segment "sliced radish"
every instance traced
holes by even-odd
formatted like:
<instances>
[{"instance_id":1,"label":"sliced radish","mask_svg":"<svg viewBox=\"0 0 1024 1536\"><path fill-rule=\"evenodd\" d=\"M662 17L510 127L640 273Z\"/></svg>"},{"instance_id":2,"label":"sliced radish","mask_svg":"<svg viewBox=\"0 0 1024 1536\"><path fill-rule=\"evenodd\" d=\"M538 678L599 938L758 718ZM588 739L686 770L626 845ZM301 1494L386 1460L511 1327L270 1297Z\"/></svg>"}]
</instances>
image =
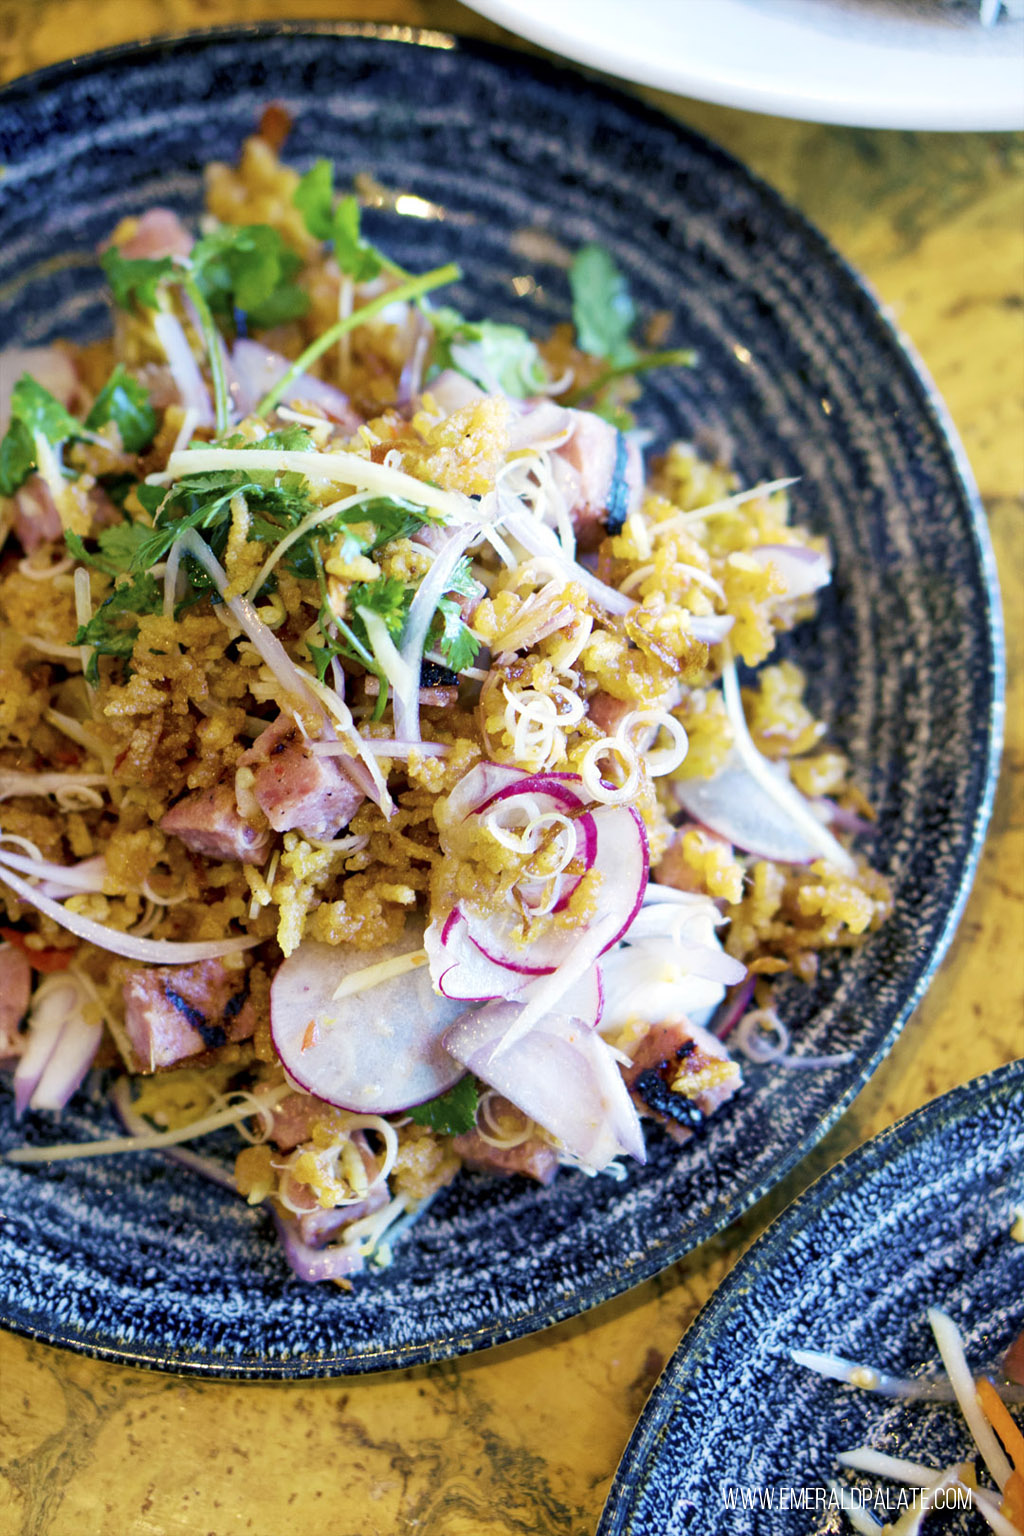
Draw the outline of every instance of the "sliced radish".
<instances>
[{"instance_id":1,"label":"sliced radish","mask_svg":"<svg viewBox=\"0 0 1024 1536\"><path fill-rule=\"evenodd\" d=\"M462 1066L444 1049L440 1038L464 1010L461 1004L435 994L426 964L408 969L337 999L335 993L347 977L418 951L424 940L423 923L410 921L398 943L370 952L306 941L280 966L271 988L271 1029L275 1047L288 1073L302 1088L339 1107L362 1113L392 1114L446 1092L464 1074Z\"/></svg>"},{"instance_id":2,"label":"sliced radish","mask_svg":"<svg viewBox=\"0 0 1024 1536\"><path fill-rule=\"evenodd\" d=\"M630 806L601 805L586 814L594 824L595 844L590 870L602 875L598 914L609 927L602 948L609 948L620 939L640 909L648 876L648 848L645 827L638 813ZM562 965L582 938L580 929L554 926L526 946L516 938L521 919L512 909L484 915L464 909L470 935L488 958L524 974L540 975L549 973Z\"/></svg>"},{"instance_id":3,"label":"sliced radish","mask_svg":"<svg viewBox=\"0 0 1024 1536\"><path fill-rule=\"evenodd\" d=\"M591 1169L603 1169L617 1156L627 1154L644 1163L645 1151L639 1119L612 1053L597 1033L563 1013L548 1015L514 1043L500 1050L522 1011L516 1003L493 1003L464 1015L443 1037L447 1049L475 1074L509 1100L563 1145L567 1152Z\"/></svg>"},{"instance_id":4,"label":"sliced radish","mask_svg":"<svg viewBox=\"0 0 1024 1536\"><path fill-rule=\"evenodd\" d=\"M735 756L719 773L708 779L689 779L672 781L672 792L682 808L711 831L735 846L759 858L785 863L808 864L821 857L822 851ZM773 764L770 770L794 793L785 769Z\"/></svg>"},{"instance_id":5,"label":"sliced radish","mask_svg":"<svg viewBox=\"0 0 1024 1536\"><path fill-rule=\"evenodd\" d=\"M786 584L786 591L779 596L783 599L790 600L810 595L828 585L832 578L827 556L801 545L783 545L765 544L750 550L753 558L763 567L773 566Z\"/></svg>"},{"instance_id":6,"label":"sliced radish","mask_svg":"<svg viewBox=\"0 0 1024 1536\"><path fill-rule=\"evenodd\" d=\"M427 928L424 941L433 974L437 976L437 987L445 998L466 1001L516 1000L527 1004L540 978L533 978L490 960L472 939L464 916L457 907L443 925L436 921ZM564 1010L592 1028L599 1022L603 1006L603 990L600 969L593 964L576 984Z\"/></svg>"}]
</instances>

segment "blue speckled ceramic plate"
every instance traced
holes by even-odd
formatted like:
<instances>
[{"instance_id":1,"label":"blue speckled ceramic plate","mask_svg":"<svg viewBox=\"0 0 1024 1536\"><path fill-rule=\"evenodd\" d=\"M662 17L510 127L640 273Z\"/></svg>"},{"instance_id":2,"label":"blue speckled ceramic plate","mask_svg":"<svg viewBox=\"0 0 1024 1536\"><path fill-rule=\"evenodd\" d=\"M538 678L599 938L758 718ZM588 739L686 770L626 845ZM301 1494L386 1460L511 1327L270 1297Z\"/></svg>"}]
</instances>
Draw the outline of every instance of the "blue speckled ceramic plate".
<instances>
[{"instance_id":1,"label":"blue speckled ceramic plate","mask_svg":"<svg viewBox=\"0 0 1024 1536\"><path fill-rule=\"evenodd\" d=\"M938 400L860 282L799 216L721 151L632 100L536 62L443 37L376 30L280 27L211 35L98 56L8 87L0 102L0 337L30 342L99 335L110 323L92 253L120 216L158 202L195 212L203 161L235 154L269 97L283 99L296 119L287 154L301 166L328 154L343 184L360 172L423 201L368 213L371 235L416 269L456 257L466 273L452 300L466 311L545 328L569 312L563 250L602 240L626 271L642 311L674 314L669 344L695 344L701 365L651 377L642 414L659 441L708 433L731 444L748 480L800 474L800 516L831 536L838 574L817 622L792 647L879 817L873 853L897 894L893 920L870 943L826 966L816 987L785 989L781 1003L805 1051L855 1053L855 1064L813 1074L751 1068L744 1096L683 1152L652 1133L650 1163L622 1183L565 1174L549 1189L464 1175L401 1242L390 1270L357 1278L352 1294L300 1284L287 1270L261 1214L151 1156L30 1170L0 1165L0 1318L19 1331L110 1358L206 1374L296 1376L375 1370L458 1354L536 1330L611 1297L666 1266L747 1208L814 1144L863 1085L921 996L950 938L973 873L993 790L1001 704L1001 647L996 589L979 502ZM65 1114L62 1134L87 1137L104 1121L100 1104L84 1101ZM24 1138L0 1110L0 1146Z\"/></svg>"},{"instance_id":2,"label":"blue speckled ceramic plate","mask_svg":"<svg viewBox=\"0 0 1024 1536\"><path fill-rule=\"evenodd\" d=\"M694 1323L657 1384L630 1441L607 1502L598 1536L825 1536L853 1529L827 1503L837 1453L863 1444L939 1468L975 1455L956 1405L894 1402L823 1379L791 1362L790 1348L827 1350L899 1375L942 1372L926 1311L939 1305L958 1322L973 1369L993 1369L1024 1326L1024 1244L1010 1237L1015 1211L1024 1201L1024 1062L1017 1062L934 1101L844 1159L792 1204L740 1262ZM877 1479L841 1474L851 1501L898 1489ZM941 1526L942 1531L987 1529L975 1514ZM880 1524L897 1516L896 1504L873 1507Z\"/></svg>"}]
</instances>

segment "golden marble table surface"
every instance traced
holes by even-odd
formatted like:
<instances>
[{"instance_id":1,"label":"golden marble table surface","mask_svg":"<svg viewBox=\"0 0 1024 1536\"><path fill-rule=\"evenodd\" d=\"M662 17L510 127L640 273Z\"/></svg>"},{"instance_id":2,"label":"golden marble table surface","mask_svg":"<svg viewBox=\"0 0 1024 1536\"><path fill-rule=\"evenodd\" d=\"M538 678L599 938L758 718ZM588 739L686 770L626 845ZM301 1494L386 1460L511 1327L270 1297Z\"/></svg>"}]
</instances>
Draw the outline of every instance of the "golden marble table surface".
<instances>
[{"instance_id":1,"label":"golden marble table surface","mask_svg":"<svg viewBox=\"0 0 1024 1536\"><path fill-rule=\"evenodd\" d=\"M982 866L954 945L928 995L885 1064L821 1147L742 1221L665 1273L620 1299L538 1336L453 1363L392 1374L312 1384L234 1384L176 1379L84 1359L8 1335L0 1336L0 1536L401 1536L591 1536L616 1466L655 1377L702 1303L772 1216L841 1155L923 1102L1024 1052L1024 844L1021 796L1024 714L1020 665L1024 579L1024 139L1010 135L919 134L824 127L768 118L656 93L644 93L736 154L812 218L869 280L923 357L951 410L984 498L1003 582L1010 670L1004 769ZM0 81L93 48L191 27L285 16L347 18L426 25L507 41L505 33L449 0L0 0Z\"/></svg>"}]
</instances>

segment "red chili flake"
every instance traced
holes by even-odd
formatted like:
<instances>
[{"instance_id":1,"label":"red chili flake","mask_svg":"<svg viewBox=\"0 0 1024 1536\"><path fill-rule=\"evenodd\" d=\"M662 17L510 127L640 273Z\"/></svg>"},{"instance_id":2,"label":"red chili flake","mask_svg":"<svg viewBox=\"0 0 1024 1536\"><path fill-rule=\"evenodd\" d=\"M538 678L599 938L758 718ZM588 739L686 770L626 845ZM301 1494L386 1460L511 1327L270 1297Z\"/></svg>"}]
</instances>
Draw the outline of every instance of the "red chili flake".
<instances>
[{"instance_id":1,"label":"red chili flake","mask_svg":"<svg viewBox=\"0 0 1024 1536\"><path fill-rule=\"evenodd\" d=\"M307 1026L304 1034L300 1049L303 1052L315 1045L317 1040L317 1025L316 1020L311 1020Z\"/></svg>"},{"instance_id":2,"label":"red chili flake","mask_svg":"<svg viewBox=\"0 0 1024 1536\"><path fill-rule=\"evenodd\" d=\"M29 946L25 935L16 929L0 926L0 936L8 940L23 951L33 968L44 974L50 974L67 969L75 955L75 948L40 950Z\"/></svg>"}]
</instances>

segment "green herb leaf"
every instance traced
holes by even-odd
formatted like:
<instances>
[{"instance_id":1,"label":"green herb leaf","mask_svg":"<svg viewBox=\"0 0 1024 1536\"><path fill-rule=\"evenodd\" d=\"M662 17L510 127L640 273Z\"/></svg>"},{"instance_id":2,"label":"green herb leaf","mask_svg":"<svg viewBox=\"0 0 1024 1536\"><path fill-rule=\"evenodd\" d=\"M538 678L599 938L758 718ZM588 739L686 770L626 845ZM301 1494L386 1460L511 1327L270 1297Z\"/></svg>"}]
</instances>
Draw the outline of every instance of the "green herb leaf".
<instances>
[{"instance_id":1,"label":"green herb leaf","mask_svg":"<svg viewBox=\"0 0 1024 1536\"><path fill-rule=\"evenodd\" d=\"M353 583L346 596L346 606L350 615L357 615L350 623L363 640L365 636L357 614L358 608L364 608L381 616L391 637L397 641L401 636L414 591L396 577L382 577L377 581Z\"/></svg>"},{"instance_id":2,"label":"green herb leaf","mask_svg":"<svg viewBox=\"0 0 1024 1536\"><path fill-rule=\"evenodd\" d=\"M24 423L14 418L0 444L0 495L12 497L36 467L36 453L33 435Z\"/></svg>"},{"instance_id":3,"label":"green herb leaf","mask_svg":"<svg viewBox=\"0 0 1024 1536\"><path fill-rule=\"evenodd\" d=\"M78 629L72 644L93 646L93 652L86 671L88 681L98 682L98 659L100 655L111 655L126 661L130 657L139 633L138 616L159 611L162 605L162 587L147 571L134 579L118 585L87 623Z\"/></svg>"},{"instance_id":4,"label":"green herb leaf","mask_svg":"<svg viewBox=\"0 0 1024 1536\"><path fill-rule=\"evenodd\" d=\"M460 672L472 665L481 643L464 622L457 599L443 595L439 602L433 629L440 619L441 630L437 642L448 666L455 672Z\"/></svg>"},{"instance_id":5,"label":"green herb leaf","mask_svg":"<svg viewBox=\"0 0 1024 1536\"><path fill-rule=\"evenodd\" d=\"M463 1134L473 1129L478 1105L478 1095L475 1079L468 1074L446 1093L407 1111L410 1118L418 1125L429 1127L440 1134L451 1135Z\"/></svg>"},{"instance_id":6,"label":"green herb leaf","mask_svg":"<svg viewBox=\"0 0 1024 1536\"><path fill-rule=\"evenodd\" d=\"M625 279L608 251L598 244L587 244L577 254L570 268L569 277L573 301L573 316L578 345L582 351L604 358L617 365L628 363L638 355L628 337L636 320L636 310Z\"/></svg>"},{"instance_id":7,"label":"green herb leaf","mask_svg":"<svg viewBox=\"0 0 1024 1536\"><path fill-rule=\"evenodd\" d=\"M86 427L95 430L109 422L114 422L118 428L123 446L127 452L140 453L152 440L158 425L158 415L151 405L149 394L145 387L130 375L122 365L118 364L95 400L85 422Z\"/></svg>"},{"instance_id":8,"label":"green herb leaf","mask_svg":"<svg viewBox=\"0 0 1024 1536\"><path fill-rule=\"evenodd\" d=\"M385 265L384 259L374 246L363 239L361 232L361 212L356 197L349 195L340 201L335 211L332 235L335 257L341 270L358 282L370 281L377 276Z\"/></svg>"},{"instance_id":9,"label":"green herb leaf","mask_svg":"<svg viewBox=\"0 0 1024 1536\"><path fill-rule=\"evenodd\" d=\"M302 215L306 228L315 239L327 241L333 237L333 205L334 201L333 166L327 159L319 159L301 179L293 195L293 203Z\"/></svg>"},{"instance_id":10,"label":"green herb leaf","mask_svg":"<svg viewBox=\"0 0 1024 1536\"><path fill-rule=\"evenodd\" d=\"M254 326L261 328L299 317L307 312L309 305L308 295L292 281L301 266L301 258L285 244L279 232L269 225L224 225L197 241L188 260L194 277L213 312L230 315L235 308L243 311Z\"/></svg>"},{"instance_id":11,"label":"green herb leaf","mask_svg":"<svg viewBox=\"0 0 1024 1536\"><path fill-rule=\"evenodd\" d=\"M435 335L433 361L438 369L452 368L464 374L489 392L499 389L516 398L525 398L541 391L547 385L547 372L535 344L526 331L517 326L489 321L470 322L454 309L446 306L428 311Z\"/></svg>"},{"instance_id":12,"label":"green herb leaf","mask_svg":"<svg viewBox=\"0 0 1024 1536\"><path fill-rule=\"evenodd\" d=\"M380 252L361 236L361 208L353 195L343 197L335 207L332 163L321 158L302 179L293 196L293 202L302 214L307 229L314 238L333 242L335 258L341 271L358 282L366 282L377 276L384 267L391 265Z\"/></svg>"},{"instance_id":13,"label":"green herb leaf","mask_svg":"<svg viewBox=\"0 0 1024 1536\"><path fill-rule=\"evenodd\" d=\"M111 246L100 256L100 263L107 277L115 303L119 308L130 309L137 305L151 309L158 308L157 290L161 282L179 275L180 271L171 257L155 259L139 258L125 258L116 246Z\"/></svg>"},{"instance_id":14,"label":"green herb leaf","mask_svg":"<svg viewBox=\"0 0 1024 1536\"><path fill-rule=\"evenodd\" d=\"M10 403L10 425L0 445L0 495L12 496L37 467L35 434L39 434L53 446L65 440L83 436L83 425L68 412L53 394L27 374L23 374L13 387Z\"/></svg>"}]
</instances>

